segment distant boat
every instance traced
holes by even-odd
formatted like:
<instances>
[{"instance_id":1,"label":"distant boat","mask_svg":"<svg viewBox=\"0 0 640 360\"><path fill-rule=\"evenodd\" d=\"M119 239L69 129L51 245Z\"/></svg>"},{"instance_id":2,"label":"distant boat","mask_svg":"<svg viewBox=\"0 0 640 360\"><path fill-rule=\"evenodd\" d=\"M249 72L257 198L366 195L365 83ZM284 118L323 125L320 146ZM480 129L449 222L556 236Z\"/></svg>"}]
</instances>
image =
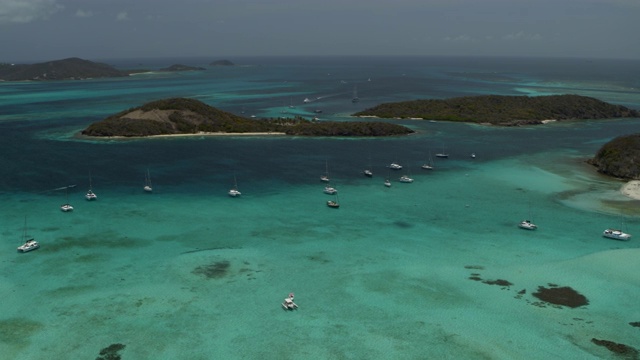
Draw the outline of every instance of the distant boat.
<instances>
[{"instance_id":1,"label":"distant boat","mask_svg":"<svg viewBox=\"0 0 640 360\"><path fill-rule=\"evenodd\" d=\"M537 225L536 225L530 220L522 220L518 225L519 228L527 230L535 230L537 229ZM531 218L531 210L529 205L529 218Z\"/></svg>"},{"instance_id":2,"label":"distant boat","mask_svg":"<svg viewBox=\"0 0 640 360\"><path fill-rule=\"evenodd\" d=\"M328 161L326 161L325 164L325 173L319 177L322 182L328 182L330 181L328 169Z\"/></svg>"},{"instance_id":3,"label":"distant boat","mask_svg":"<svg viewBox=\"0 0 640 360\"><path fill-rule=\"evenodd\" d=\"M518 228L519 227L526 230L535 230L537 229L537 225L536 225L529 220L523 220L518 224Z\"/></svg>"},{"instance_id":4,"label":"distant boat","mask_svg":"<svg viewBox=\"0 0 640 360\"><path fill-rule=\"evenodd\" d=\"M323 192L327 194L332 195L337 194L338 190L333 187L329 186L331 185L326 185L323 191Z\"/></svg>"},{"instance_id":5,"label":"distant boat","mask_svg":"<svg viewBox=\"0 0 640 360\"><path fill-rule=\"evenodd\" d=\"M240 196L241 194L241 193L238 189L236 177L234 174L234 184L233 188L228 191L229 196L234 197Z\"/></svg>"},{"instance_id":6,"label":"distant boat","mask_svg":"<svg viewBox=\"0 0 640 360\"><path fill-rule=\"evenodd\" d=\"M626 241L630 240L631 236L631 235L622 231L623 230L609 228L603 231L603 236L607 238Z\"/></svg>"},{"instance_id":7,"label":"distant boat","mask_svg":"<svg viewBox=\"0 0 640 360\"><path fill-rule=\"evenodd\" d=\"M27 239L27 220L25 215L24 229L23 232L23 241L24 241L23 245L17 247L17 251L23 253L38 249L40 247L38 242L34 240L34 238Z\"/></svg>"},{"instance_id":8,"label":"distant boat","mask_svg":"<svg viewBox=\"0 0 640 360\"><path fill-rule=\"evenodd\" d=\"M73 206L69 204L68 199L68 189L65 189L66 197L67 202L60 207L61 211L65 212L69 212L74 210Z\"/></svg>"},{"instance_id":9,"label":"distant boat","mask_svg":"<svg viewBox=\"0 0 640 360\"><path fill-rule=\"evenodd\" d=\"M303 103L309 103L312 101L308 98L305 98L303 101Z\"/></svg>"},{"instance_id":10,"label":"distant boat","mask_svg":"<svg viewBox=\"0 0 640 360\"><path fill-rule=\"evenodd\" d=\"M427 162L421 166L422 169L429 170L433 170L433 160L431 154L431 152L429 152L429 157Z\"/></svg>"},{"instance_id":11,"label":"distant boat","mask_svg":"<svg viewBox=\"0 0 640 360\"><path fill-rule=\"evenodd\" d=\"M449 156L450 155L446 153L444 147L444 146L443 144L442 151L441 153L438 153L437 152L436 157L443 158L448 158Z\"/></svg>"},{"instance_id":12,"label":"distant boat","mask_svg":"<svg viewBox=\"0 0 640 360\"><path fill-rule=\"evenodd\" d=\"M336 192L335 197L335 199L333 200L328 200L327 202L327 206L333 208L339 208L340 204L339 205L338 196Z\"/></svg>"},{"instance_id":13,"label":"distant boat","mask_svg":"<svg viewBox=\"0 0 640 360\"><path fill-rule=\"evenodd\" d=\"M372 177L373 175L371 162L371 158L369 158L369 162L368 166L363 172L364 175L368 177Z\"/></svg>"},{"instance_id":14,"label":"distant boat","mask_svg":"<svg viewBox=\"0 0 640 360\"><path fill-rule=\"evenodd\" d=\"M471 153L471 158L476 158L476 154L475 153Z\"/></svg>"},{"instance_id":15,"label":"distant boat","mask_svg":"<svg viewBox=\"0 0 640 360\"><path fill-rule=\"evenodd\" d=\"M148 168L145 177L145 184L143 188L144 191L147 192L151 193L153 190L151 182L150 173Z\"/></svg>"},{"instance_id":16,"label":"distant boat","mask_svg":"<svg viewBox=\"0 0 640 360\"><path fill-rule=\"evenodd\" d=\"M387 187L391 187L390 176L389 177L390 173L390 169L389 172L386 179L385 178L384 185Z\"/></svg>"},{"instance_id":17,"label":"distant boat","mask_svg":"<svg viewBox=\"0 0 640 360\"><path fill-rule=\"evenodd\" d=\"M389 166L390 169L395 170L399 170L403 168L400 164L395 163L391 163Z\"/></svg>"},{"instance_id":18,"label":"distant boat","mask_svg":"<svg viewBox=\"0 0 640 360\"><path fill-rule=\"evenodd\" d=\"M97 200L97 196L92 190L92 178L90 173L89 180L89 188L86 194L85 193L85 198L90 201L93 200Z\"/></svg>"},{"instance_id":19,"label":"distant boat","mask_svg":"<svg viewBox=\"0 0 640 360\"><path fill-rule=\"evenodd\" d=\"M353 103L359 102L360 99L358 98L357 91L357 87L358 86L354 85L353 95L352 102Z\"/></svg>"},{"instance_id":20,"label":"distant boat","mask_svg":"<svg viewBox=\"0 0 640 360\"><path fill-rule=\"evenodd\" d=\"M412 183L414 181L413 178L410 177L406 175L404 175L400 177L399 181L405 183Z\"/></svg>"}]
</instances>

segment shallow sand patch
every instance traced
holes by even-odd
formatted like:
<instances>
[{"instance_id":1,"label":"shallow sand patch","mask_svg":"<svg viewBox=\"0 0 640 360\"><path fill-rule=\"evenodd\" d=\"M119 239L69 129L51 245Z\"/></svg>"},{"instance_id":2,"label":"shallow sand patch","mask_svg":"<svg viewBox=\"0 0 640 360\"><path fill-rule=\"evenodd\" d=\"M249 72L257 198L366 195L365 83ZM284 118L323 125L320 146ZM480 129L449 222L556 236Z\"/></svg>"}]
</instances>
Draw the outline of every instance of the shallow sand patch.
<instances>
[{"instance_id":1,"label":"shallow sand patch","mask_svg":"<svg viewBox=\"0 0 640 360\"><path fill-rule=\"evenodd\" d=\"M640 180L632 180L623 185L620 190L621 193L626 196L636 200L640 200Z\"/></svg>"}]
</instances>

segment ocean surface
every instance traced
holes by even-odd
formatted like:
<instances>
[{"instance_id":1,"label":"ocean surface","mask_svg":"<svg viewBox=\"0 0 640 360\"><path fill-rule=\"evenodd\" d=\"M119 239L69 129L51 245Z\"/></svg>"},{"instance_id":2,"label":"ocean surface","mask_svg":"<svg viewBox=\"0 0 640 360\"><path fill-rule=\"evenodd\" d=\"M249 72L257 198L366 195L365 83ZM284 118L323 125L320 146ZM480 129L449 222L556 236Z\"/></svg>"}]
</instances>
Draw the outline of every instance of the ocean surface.
<instances>
[{"instance_id":1,"label":"ocean surface","mask_svg":"<svg viewBox=\"0 0 640 360\"><path fill-rule=\"evenodd\" d=\"M575 121L511 128L419 120L390 120L413 128L415 135L384 138L318 138L271 136L203 136L120 140L86 140L73 136L91 123L122 110L167 97L190 97L229 112L260 117L301 116L323 120L356 121L350 114L383 102L486 94L519 95L580 94L640 110L640 60L402 57L255 58L230 58L237 66L208 67L209 58L100 60L118 67L155 70L177 63L208 68L204 71L168 73L153 71L125 78L73 81L0 83L0 355L2 359L96 359L108 345L123 344L122 359L614 359L618 356L591 341L595 338L640 348L640 305L640 202L625 197L618 191L624 182L603 176L585 163L604 143L618 136L640 132L640 119ZM588 304L574 308L545 303L533 295L541 288L569 287L588 298ZM327 170L339 197L340 209L329 209L320 176ZM634 235L628 243L602 238L603 229L617 226ZM36 238L42 248L22 255L15 251L26 236ZM280 303L293 291L299 309L285 312ZM441 150L451 154L448 159L435 158L432 172L419 167ZM530 219L540 227L532 232L516 227L522 219ZM142 190L147 170L155 189L150 195ZM242 197L227 196L236 178ZM87 202L84 195L90 185L99 200ZM404 173L415 179L410 185L396 180ZM72 213L59 211L65 201L76 207ZM403 171L389 171L391 161L404 165ZM372 179L361 174L366 167L374 169ZM382 185L387 176L393 181L390 189ZM356 88L360 103L350 102Z\"/></svg>"}]
</instances>

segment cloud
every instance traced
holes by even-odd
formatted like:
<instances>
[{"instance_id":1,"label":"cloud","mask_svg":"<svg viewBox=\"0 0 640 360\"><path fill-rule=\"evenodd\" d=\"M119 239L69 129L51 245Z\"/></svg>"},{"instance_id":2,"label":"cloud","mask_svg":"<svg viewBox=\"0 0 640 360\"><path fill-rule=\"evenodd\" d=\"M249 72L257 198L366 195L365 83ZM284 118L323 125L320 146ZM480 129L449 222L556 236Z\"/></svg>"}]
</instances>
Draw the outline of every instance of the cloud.
<instances>
[{"instance_id":1,"label":"cloud","mask_svg":"<svg viewBox=\"0 0 640 360\"><path fill-rule=\"evenodd\" d=\"M534 41L541 40L543 37L539 34L528 34L522 31L520 31L520 32L508 34L503 36L502 39L505 40L511 41L518 40L523 40Z\"/></svg>"},{"instance_id":2,"label":"cloud","mask_svg":"<svg viewBox=\"0 0 640 360\"><path fill-rule=\"evenodd\" d=\"M17 23L28 23L40 19L45 19L56 12L64 8L64 7L56 2L56 0L0 0L0 24Z\"/></svg>"},{"instance_id":3,"label":"cloud","mask_svg":"<svg viewBox=\"0 0 640 360\"><path fill-rule=\"evenodd\" d=\"M126 11L122 11L118 13L116 17L116 21L126 21L131 19L128 17L128 13Z\"/></svg>"},{"instance_id":4,"label":"cloud","mask_svg":"<svg viewBox=\"0 0 640 360\"><path fill-rule=\"evenodd\" d=\"M85 11L81 9L78 9L76 12L76 17L84 18L91 17L93 16L93 12L89 10L90 11Z\"/></svg>"}]
</instances>

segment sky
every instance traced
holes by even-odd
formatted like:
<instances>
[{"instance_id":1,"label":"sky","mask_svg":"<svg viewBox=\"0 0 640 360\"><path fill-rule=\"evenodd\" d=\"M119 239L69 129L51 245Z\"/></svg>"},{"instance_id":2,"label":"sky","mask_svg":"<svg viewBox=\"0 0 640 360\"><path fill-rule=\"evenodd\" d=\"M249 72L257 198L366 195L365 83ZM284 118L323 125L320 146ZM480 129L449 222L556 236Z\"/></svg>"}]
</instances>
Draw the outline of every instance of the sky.
<instances>
[{"instance_id":1,"label":"sky","mask_svg":"<svg viewBox=\"0 0 640 360\"><path fill-rule=\"evenodd\" d=\"M640 59L640 0L302 0L0 0L0 62L34 62L76 57L91 60L102 59L199 56L221 59L235 56L384 55L489 56L608 58Z\"/></svg>"}]
</instances>

